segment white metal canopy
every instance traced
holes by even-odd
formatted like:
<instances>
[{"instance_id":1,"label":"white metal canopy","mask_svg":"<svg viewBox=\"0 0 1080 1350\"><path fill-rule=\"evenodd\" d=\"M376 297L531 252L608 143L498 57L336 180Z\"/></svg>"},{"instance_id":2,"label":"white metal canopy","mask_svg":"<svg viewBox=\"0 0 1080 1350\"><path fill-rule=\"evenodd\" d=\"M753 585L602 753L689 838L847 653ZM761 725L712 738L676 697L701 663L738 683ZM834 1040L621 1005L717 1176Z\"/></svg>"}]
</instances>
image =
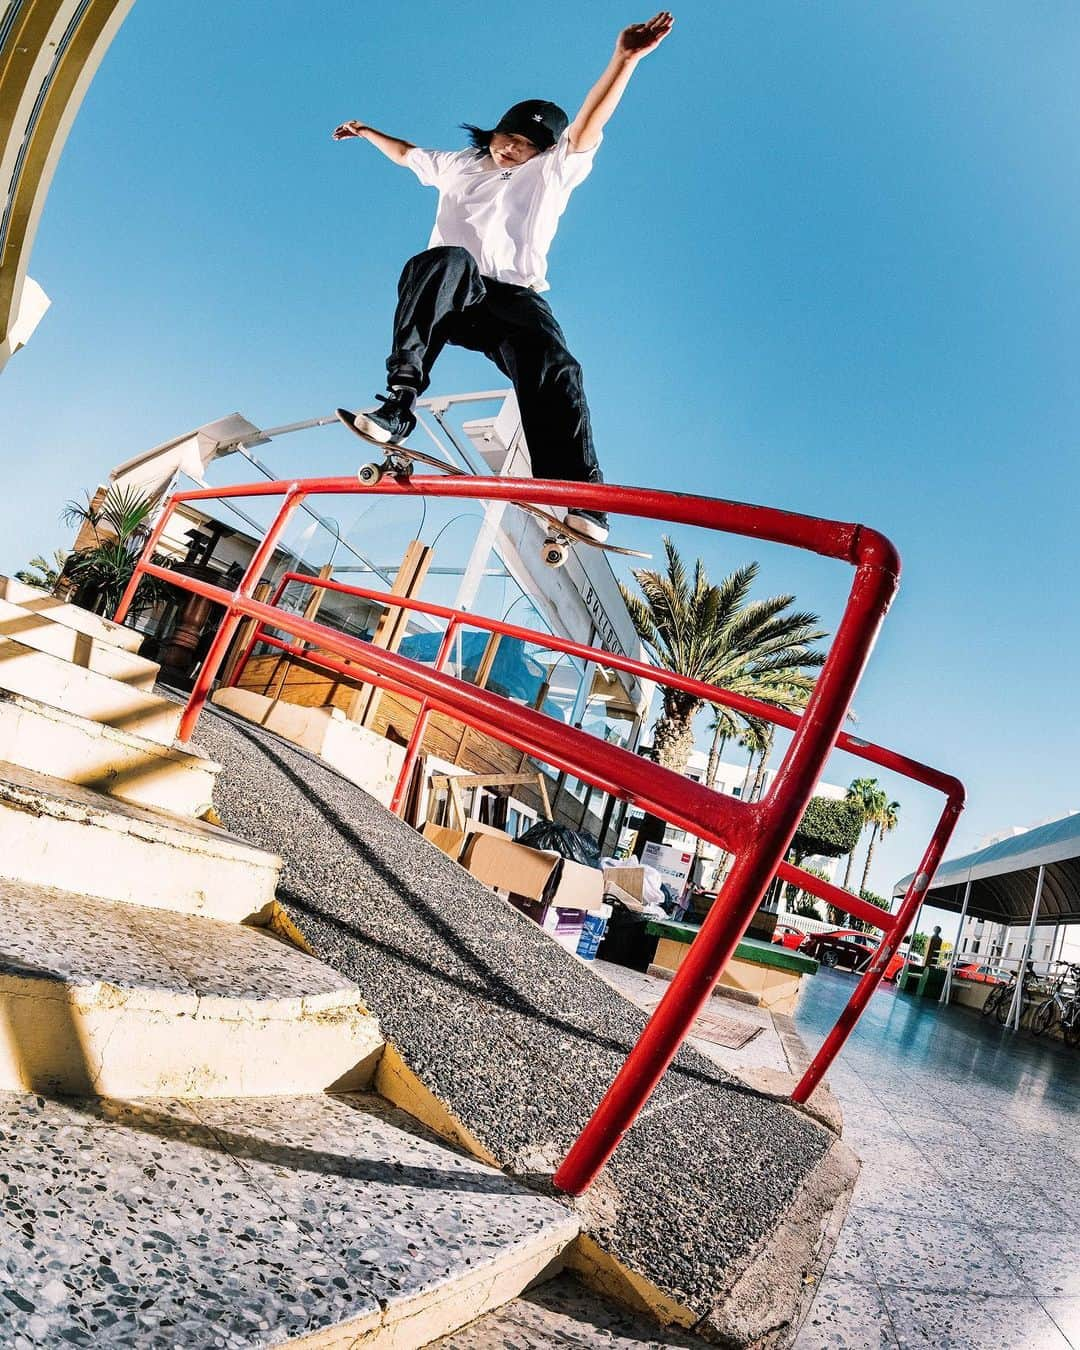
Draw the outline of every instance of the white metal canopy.
<instances>
[{"instance_id":1,"label":"white metal canopy","mask_svg":"<svg viewBox=\"0 0 1080 1350\"><path fill-rule=\"evenodd\" d=\"M973 917L1009 925L1027 923L1032 916L1039 873L1043 869L1043 884L1039 907L1039 922L1064 924L1080 922L1080 812L1005 839L973 853L943 862L926 892L923 903L956 913L963 908L966 890L971 883L966 912ZM896 883L893 896L902 896L911 880L909 875Z\"/></svg>"}]
</instances>

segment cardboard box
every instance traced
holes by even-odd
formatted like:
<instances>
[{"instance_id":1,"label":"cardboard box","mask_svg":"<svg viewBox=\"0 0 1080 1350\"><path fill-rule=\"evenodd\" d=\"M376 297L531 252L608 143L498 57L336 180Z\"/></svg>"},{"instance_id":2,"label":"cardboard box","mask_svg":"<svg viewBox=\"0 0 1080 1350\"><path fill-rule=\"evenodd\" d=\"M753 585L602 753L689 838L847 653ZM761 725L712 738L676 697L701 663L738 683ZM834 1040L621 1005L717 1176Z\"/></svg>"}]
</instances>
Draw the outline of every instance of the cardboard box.
<instances>
[{"instance_id":1,"label":"cardboard box","mask_svg":"<svg viewBox=\"0 0 1080 1350\"><path fill-rule=\"evenodd\" d=\"M460 860L463 850L474 834L486 834L505 839L509 839L505 832L479 822L469 820L464 831L436 825L430 822L426 823L421 831L422 835L448 856L456 861Z\"/></svg>"},{"instance_id":2,"label":"cardboard box","mask_svg":"<svg viewBox=\"0 0 1080 1350\"><path fill-rule=\"evenodd\" d=\"M642 862L653 867L660 873L662 881L672 889L676 895L681 893L686 883L693 858L693 852L678 847L652 843L645 845L642 855Z\"/></svg>"},{"instance_id":3,"label":"cardboard box","mask_svg":"<svg viewBox=\"0 0 1080 1350\"><path fill-rule=\"evenodd\" d=\"M633 899L640 904L643 900L645 869L643 865L611 867L604 869L605 889L610 891L625 903L627 899Z\"/></svg>"},{"instance_id":4,"label":"cardboard box","mask_svg":"<svg viewBox=\"0 0 1080 1350\"><path fill-rule=\"evenodd\" d=\"M461 850L467 836L464 831L439 826L429 822L424 825L422 832L423 837L432 843L449 857L455 861L459 858Z\"/></svg>"},{"instance_id":5,"label":"cardboard box","mask_svg":"<svg viewBox=\"0 0 1080 1350\"><path fill-rule=\"evenodd\" d=\"M551 905L548 909L541 926L561 945L572 953L576 953L580 944L588 911Z\"/></svg>"},{"instance_id":6,"label":"cardboard box","mask_svg":"<svg viewBox=\"0 0 1080 1350\"><path fill-rule=\"evenodd\" d=\"M589 868L550 852L543 852L512 842L507 836L484 832L476 834L467 845L461 860L472 875L490 887L507 892L518 906L542 923L549 907L597 912L603 905L603 878L599 869ZM534 902L527 910L522 901Z\"/></svg>"}]
</instances>

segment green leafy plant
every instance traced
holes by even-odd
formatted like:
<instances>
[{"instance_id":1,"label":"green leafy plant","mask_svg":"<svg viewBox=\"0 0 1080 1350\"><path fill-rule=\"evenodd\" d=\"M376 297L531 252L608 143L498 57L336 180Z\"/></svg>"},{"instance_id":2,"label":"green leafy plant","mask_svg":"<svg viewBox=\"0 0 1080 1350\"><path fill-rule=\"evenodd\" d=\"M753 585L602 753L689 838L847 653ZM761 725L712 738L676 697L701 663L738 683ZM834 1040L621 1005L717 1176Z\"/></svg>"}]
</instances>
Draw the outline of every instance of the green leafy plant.
<instances>
[{"instance_id":1,"label":"green leafy plant","mask_svg":"<svg viewBox=\"0 0 1080 1350\"><path fill-rule=\"evenodd\" d=\"M131 488L117 490L114 486L97 506L88 493L85 502L69 501L62 514L65 524L83 529L88 526L95 542L73 551L65 563L64 574L74 584L74 602L99 614L111 614L118 604L131 578L151 532L151 516L157 500L153 494L142 494ZM160 601L166 593L166 585L156 578L143 577L129 612L132 617ZM153 561L165 567L170 562L166 557L154 554Z\"/></svg>"},{"instance_id":2,"label":"green leafy plant","mask_svg":"<svg viewBox=\"0 0 1080 1350\"><path fill-rule=\"evenodd\" d=\"M891 910L891 904L888 899L864 888L860 892L860 897L866 902L887 912ZM878 931L869 922L858 920L852 920L852 926L866 932L873 932Z\"/></svg>"},{"instance_id":3,"label":"green leafy plant","mask_svg":"<svg viewBox=\"0 0 1080 1350\"><path fill-rule=\"evenodd\" d=\"M41 554L31 559L26 569L14 572L15 579L28 585L45 590L53 590L59 580L69 555L66 549L57 549L53 552L51 565Z\"/></svg>"},{"instance_id":4,"label":"green leafy plant","mask_svg":"<svg viewBox=\"0 0 1080 1350\"><path fill-rule=\"evenodd\" d=\"M790 912L822 920L824 916L821 911L819 903L811 893L800 889L793 883L787 882L784 889L784 898ZM828 881L828 875L825 870L812 866L804 869L810 874L822 880Z\"/></svg>"},{"instance_id":5,"label":"green leafy plant","mask_svg":"<svg viewBox=\"0 0 1080 1350\"><path fill-rule=\"evenodd\" d=\"M861 808L846 800L836 801L821 797L812 797L793 839L791 849L796 863L808 856L841 857L855 847L862 830L864 821Z\"/></svg>"}]
</instances>

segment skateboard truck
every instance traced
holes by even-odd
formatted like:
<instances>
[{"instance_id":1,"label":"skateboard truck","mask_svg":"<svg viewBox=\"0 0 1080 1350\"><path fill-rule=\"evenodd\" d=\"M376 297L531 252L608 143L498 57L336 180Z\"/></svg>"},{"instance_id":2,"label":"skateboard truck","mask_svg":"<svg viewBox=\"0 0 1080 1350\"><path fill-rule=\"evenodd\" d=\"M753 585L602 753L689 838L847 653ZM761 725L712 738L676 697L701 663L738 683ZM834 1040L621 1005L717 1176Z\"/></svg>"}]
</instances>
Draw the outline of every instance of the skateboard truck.
<instances>
[{"instance_id":1,"label":"skateboard truck","mask_svg":"<svg viewBox=\"0 0 1080 1350\"><path fill-rule=\"evenodd\" d=\"M357 470L357 479L363 486L373 486L379 483L386 473L404 481L412 478L414 466L413 461L405 456L396 454L388 449L383 462L370 462L363 465Z\"/></svg>"},{"instance_id":2,"label":"skateboard truck","mask_svg":"<svg viewBox=\"0 0 1080 1350\"><path fill-rule=\"evenodd\" d=\"M542 551L542 559L545 565L553 569L561 568L566 562L569 556L571 545L571 541L565 537L550 532L544 541Z\"/></svg>"}]
</instances>

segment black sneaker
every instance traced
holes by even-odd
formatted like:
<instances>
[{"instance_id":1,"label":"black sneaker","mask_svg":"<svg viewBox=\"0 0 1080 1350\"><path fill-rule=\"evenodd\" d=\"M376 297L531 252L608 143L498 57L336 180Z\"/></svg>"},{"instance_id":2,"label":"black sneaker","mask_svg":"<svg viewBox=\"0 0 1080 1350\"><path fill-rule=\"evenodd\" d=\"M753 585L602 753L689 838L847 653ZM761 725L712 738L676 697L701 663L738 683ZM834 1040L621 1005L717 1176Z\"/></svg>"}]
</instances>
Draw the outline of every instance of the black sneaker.
<instances>
[{"instance_id":1,"label":"black sneaker","mask_svg":"<svg viewBox=\"0 0 1080 1350\"><path fill-rule=\"evenodd\" d=\"M403 393L395 391L388 395L375 395L382 407L355 413L353 419L355 427L365 435L380 443L403 443L412 433L416 426L416 418L411 409L415 397L410 391Z\"/></svg>"},{"instance_id":2,"label":"black sneaker","mask_svg":"<svg viewBox=\"0 0 1080 1350\"><path fill-rule=\"evenodd\" d=\"M571 509L565 516L565 524L595 543L602 543L606 541L609 532L608 516L604 512L582 509Z\"/></svg>"}]
</instances>

